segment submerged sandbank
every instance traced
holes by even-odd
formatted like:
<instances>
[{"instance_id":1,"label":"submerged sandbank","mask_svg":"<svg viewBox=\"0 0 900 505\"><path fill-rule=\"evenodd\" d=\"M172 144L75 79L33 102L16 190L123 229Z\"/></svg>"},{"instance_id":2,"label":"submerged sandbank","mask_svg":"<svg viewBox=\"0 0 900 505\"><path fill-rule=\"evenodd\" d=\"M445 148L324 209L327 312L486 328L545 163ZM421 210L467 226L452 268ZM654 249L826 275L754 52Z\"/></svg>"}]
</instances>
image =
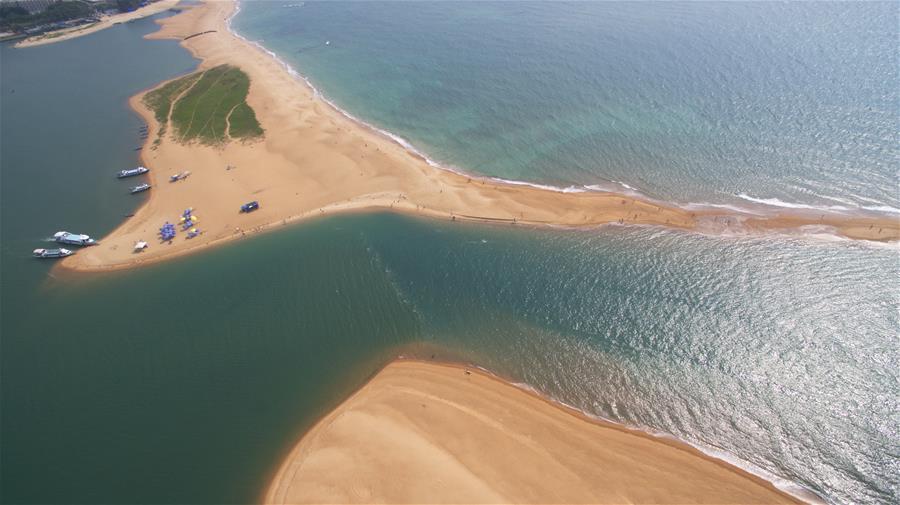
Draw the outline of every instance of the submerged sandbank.
<instances>
[{"instance_id":1,"label":"submerged sandbank","mask_svg":"<svg viewBox=\"0 0 900 505\"><path fill-rule=\"evenodd\" d=\"M265 496L265 503L753 503L801 503L768 482L681 443L652 436L609 423L594 421L479 371L456 366L405 360L391 363L351 397L315 425L295 447L280 468Z\"/></svg>"},{"instance_id":2,"label":"submerged sandbank","mask_svg":"<svg viewBox=\"0 0 900 505\"><path fill-rule=\"evenodd\" d=\"M758 215L737 213L719 209L692 210L627 195L589 191L563 192L441 170L385 135L354 120L329 105L270 53L231 32L228 21L236 9L233 1L207 2L160 22L162 29L149 37L177 39L201 62L200 71L227 63L241 69L251 79L247 99L265 133L261 140L215 144L181 143L168 131L155 143L160 126L142 102L142 94L132 98L130 104L149 124L150 134L141 159L151 170L152 189L147 203L96 247L85 249L61 264L80 271L125 268L176 256L300 219L351 210L388 209L452 220L468 220L507 224L589 226L611 223L657 225L713 231L799 230L811 226L852 238L892 241L900 237L900 221L881 217L789 213ZM194 207L204 234L187 241L182 234L169 244L155 238L162 223L176 221L186 207ZM240 204L258 199L262 209L246 216L238 213ZM186 170L193 172L188 180L173 184L166 182L169 176ZM150 241L150 249L134 255L131 245L140 240Z\"/></svg>"}]
</instances>

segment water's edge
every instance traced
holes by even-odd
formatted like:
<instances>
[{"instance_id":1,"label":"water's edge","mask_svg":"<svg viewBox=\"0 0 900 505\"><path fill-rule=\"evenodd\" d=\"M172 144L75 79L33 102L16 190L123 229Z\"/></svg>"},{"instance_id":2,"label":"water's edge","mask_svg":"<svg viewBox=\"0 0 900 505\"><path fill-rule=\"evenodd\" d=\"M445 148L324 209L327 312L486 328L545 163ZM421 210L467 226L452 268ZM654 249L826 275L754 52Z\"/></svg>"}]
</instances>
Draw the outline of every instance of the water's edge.
<instances>
[{"instance_id":1,"label":"water's edge","mask_svg":"<svg viewBox=\"0 0 900 505\"><path fill-rule=\"evenodd\" d=\"M664 201L644 193L625 182L610 180L581 185L558 186L529 181L509 179L476 173L435 159L401 136L364 120L341 107L325 93L314 85L310 79L299 72L277 54L263 45L264 41L252 40L239 33L234 27L232 21L241 11L241 0L235 0L235 10L226 22L230 32L236 37L256 47L273 58L292 76L307 85L315 97L321 100L337 112L365 128L375 132L394 142L432 167L467 177L479 178L512 185L528 186L539 189L563 193L599 192L626 195L651 203L677 207L689 211L718 210L724 209L748 216L770 216L786 210L799 214L819 214L824 213L836 215L888 218L900 218L900 209L886 205L860 206L838 205L814 205L784 201L777 198L758 197L742 192L731 195L736 201L732 204L697 202Z\"/></svg>"}]
</instances>

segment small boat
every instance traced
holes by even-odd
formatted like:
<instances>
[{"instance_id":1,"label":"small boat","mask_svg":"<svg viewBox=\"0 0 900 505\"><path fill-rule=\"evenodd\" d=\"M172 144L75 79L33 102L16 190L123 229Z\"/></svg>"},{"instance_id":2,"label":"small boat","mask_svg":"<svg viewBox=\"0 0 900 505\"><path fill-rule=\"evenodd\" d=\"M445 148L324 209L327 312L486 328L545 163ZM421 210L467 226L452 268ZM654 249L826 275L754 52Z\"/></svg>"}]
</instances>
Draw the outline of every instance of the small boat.
<instances>
[{"instance_id":1,"label":"small boat","mask_svg":"<svg viewBox=\"0 0 900 505\"><path fill-rule=\"evenodd\" d=\"M123 178L135 176L144 174L150 171L147 167L140 166L133 169L129 169L123 170L117 173L117 178Z\"/></svg>"},{"instance_id":2,"label":"small boat","mask_svg":"<svg viewBox=\"0 0 900 505\"><path fill-rule=\"evenodd\" d=\"M38 258L60 258L69 256L73 254L73 251L66 249L62 248L54 249L46 249L40 248L33 251L33 255Z\"/></svg>"},{"instance_id":3,"label":"small boat","mask_svg":"<svg viewBox=\"0 0 900 505\"><path fill-rule=\"evenodd\" d=\"M259 208L259 204L257 201L254 201L244 204L240 207L240 211L244 213L247 213L258 209Z\"/></svg>"},{"instance_id":4,"label":"small boat","mask_svg":"<svg viewBox=\"0 0 900 505\"><path fill-rule=\"evenodd\" d=\"M151 185L147 183L144 183L130 188L130 194L134 194L149 190L151 187Z\"/></svg>"},{"instance_id":5,"label":"small boat","mask_svg":"<svg viewBox=\"0 0 900 505\"><path fill-rule=\"evenodd\" d=\"M170 176L170 182L177 182L177 181L186 179L191 173L190 171L186 171Z\"/></svg>"},{"instance_id":6,"label":"small boat","mask_svg":"<svg viewBox=\"0 0 900 505\"><path fill-rule=\"evenodd\" d=\"M134 148L134 151L138 151L142 150L143 147L141 146Z\"/></svg>"},{"instance_id":7,"label":"small boat","mask_svg":"<svg viewBox=\"0 0 900 505\"><path fill-rule=\"evenodd\" d=\"M60 231L55 233L53 238L56 242L60 243L83 246L97 245L96 241L87 235L70 233L66 231Z\"/></svg>"}]
</instances>

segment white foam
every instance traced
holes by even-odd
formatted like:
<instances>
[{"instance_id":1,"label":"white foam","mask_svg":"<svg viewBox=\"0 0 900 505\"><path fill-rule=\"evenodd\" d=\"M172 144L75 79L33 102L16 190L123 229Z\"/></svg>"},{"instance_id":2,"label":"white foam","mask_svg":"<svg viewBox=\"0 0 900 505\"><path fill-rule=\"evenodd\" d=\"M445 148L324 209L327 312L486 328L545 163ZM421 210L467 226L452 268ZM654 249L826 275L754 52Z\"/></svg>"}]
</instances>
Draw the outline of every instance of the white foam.
<instances>
[{"instance_id":1,"label":"white foam","mask_svg":"<svg viewBox=\"0 0 900 505\"><path fill-rule=\"evenodd\" d=\"M758 215L761 213L757 210L751 209L747 207L743 207L735 205L726 204L690 202L681 206L683 209L690 210L721 209L723 209L742 214L749 214Z\"/></svg>"},{"instance_id":2,"label":"white foam","mask_svg":"<svg viewBox=\"0 0 900 505\"><path fill-rule=\"evenodd\" d=\"M844 212L865 211L887 213L895 213L900 214L900 209L884 205L873 206L841 205L814 205L786 202L777 198L759 198L748 195L744 193L738 193L736 196L742 199L756 203L769 206L784 208L830 212Z\"/></svg>"},{"instance_id":3,"label":"white foam","mask_svg":"<svg viewBox=\"0 0 900 505\"><path fill-rule=\"evenodd\" d=\"M506 184L532 187L540 189L564 193L578 193L588 191L584 186L575 186L561 187L543 184L517 180L513 180L496 177L489 177L490 180Z\"/></svg>"},{"instance_id":4,"label":"white foam","mask_svg":"<svg viewBox=\"0 0 900 505\"><path fill-rule=\"evenodd\" d=\"M252 41L237 32L232 26L232 21L241 10L241 2L237 0L235 10L225 23L229 31L236 37L258 48L276 61L293 77L304 82L312 91L315 98L320 99L342 115L362 126L378 133L391 140L409 152L421 158L430 166L467 177L480 179L487 178L498 183L530 187L563 193L597 192L623 194L640 198L649 202L671 205L679 205L674 202L660 202L642 193L636 188L624 182L618 181L585 185L572 185L564 187L545 184L469 173L463 169L439 162L430 157L406 139L390 131L380 128L357 117L340 107L321 92L309 79L298 72L274 52L262 45L261 41ZM776 198L758 198L742 193L734 195L749 202L772 207L831 212L844 212L863 211L900 214L900 209L884 205L870 206L818 206L796 203L785 202ZM679 206L687 210L697 210L707 208L725 209L742 214L761 214L759 210L733 205L718 203L691 203Z\"/></svg>"}]
</instances>

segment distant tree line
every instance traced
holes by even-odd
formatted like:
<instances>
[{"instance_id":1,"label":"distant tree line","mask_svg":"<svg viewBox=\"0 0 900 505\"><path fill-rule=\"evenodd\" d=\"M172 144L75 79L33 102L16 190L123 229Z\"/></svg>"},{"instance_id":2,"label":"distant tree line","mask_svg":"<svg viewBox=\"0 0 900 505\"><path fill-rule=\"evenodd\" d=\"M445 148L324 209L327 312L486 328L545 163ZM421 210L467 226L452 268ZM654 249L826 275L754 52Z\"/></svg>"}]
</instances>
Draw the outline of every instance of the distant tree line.
<instances>
[{"instance_id":1,"label":"distant tree line","mask_svg":"<svg viewBox=\"0 0 900 505\"><path fill-rule=\"evenodd\" d=\"M31 13L17 2L0 2L0 31L6 31L21 32L34 27L81 18L98 17L99 13L111 9L116 9L121 12L132 11L140 6L145 0L111 0L107 2L91 3L78 0L60 0L51 4L43 11Z\"/></svg>"}]
</instances>

